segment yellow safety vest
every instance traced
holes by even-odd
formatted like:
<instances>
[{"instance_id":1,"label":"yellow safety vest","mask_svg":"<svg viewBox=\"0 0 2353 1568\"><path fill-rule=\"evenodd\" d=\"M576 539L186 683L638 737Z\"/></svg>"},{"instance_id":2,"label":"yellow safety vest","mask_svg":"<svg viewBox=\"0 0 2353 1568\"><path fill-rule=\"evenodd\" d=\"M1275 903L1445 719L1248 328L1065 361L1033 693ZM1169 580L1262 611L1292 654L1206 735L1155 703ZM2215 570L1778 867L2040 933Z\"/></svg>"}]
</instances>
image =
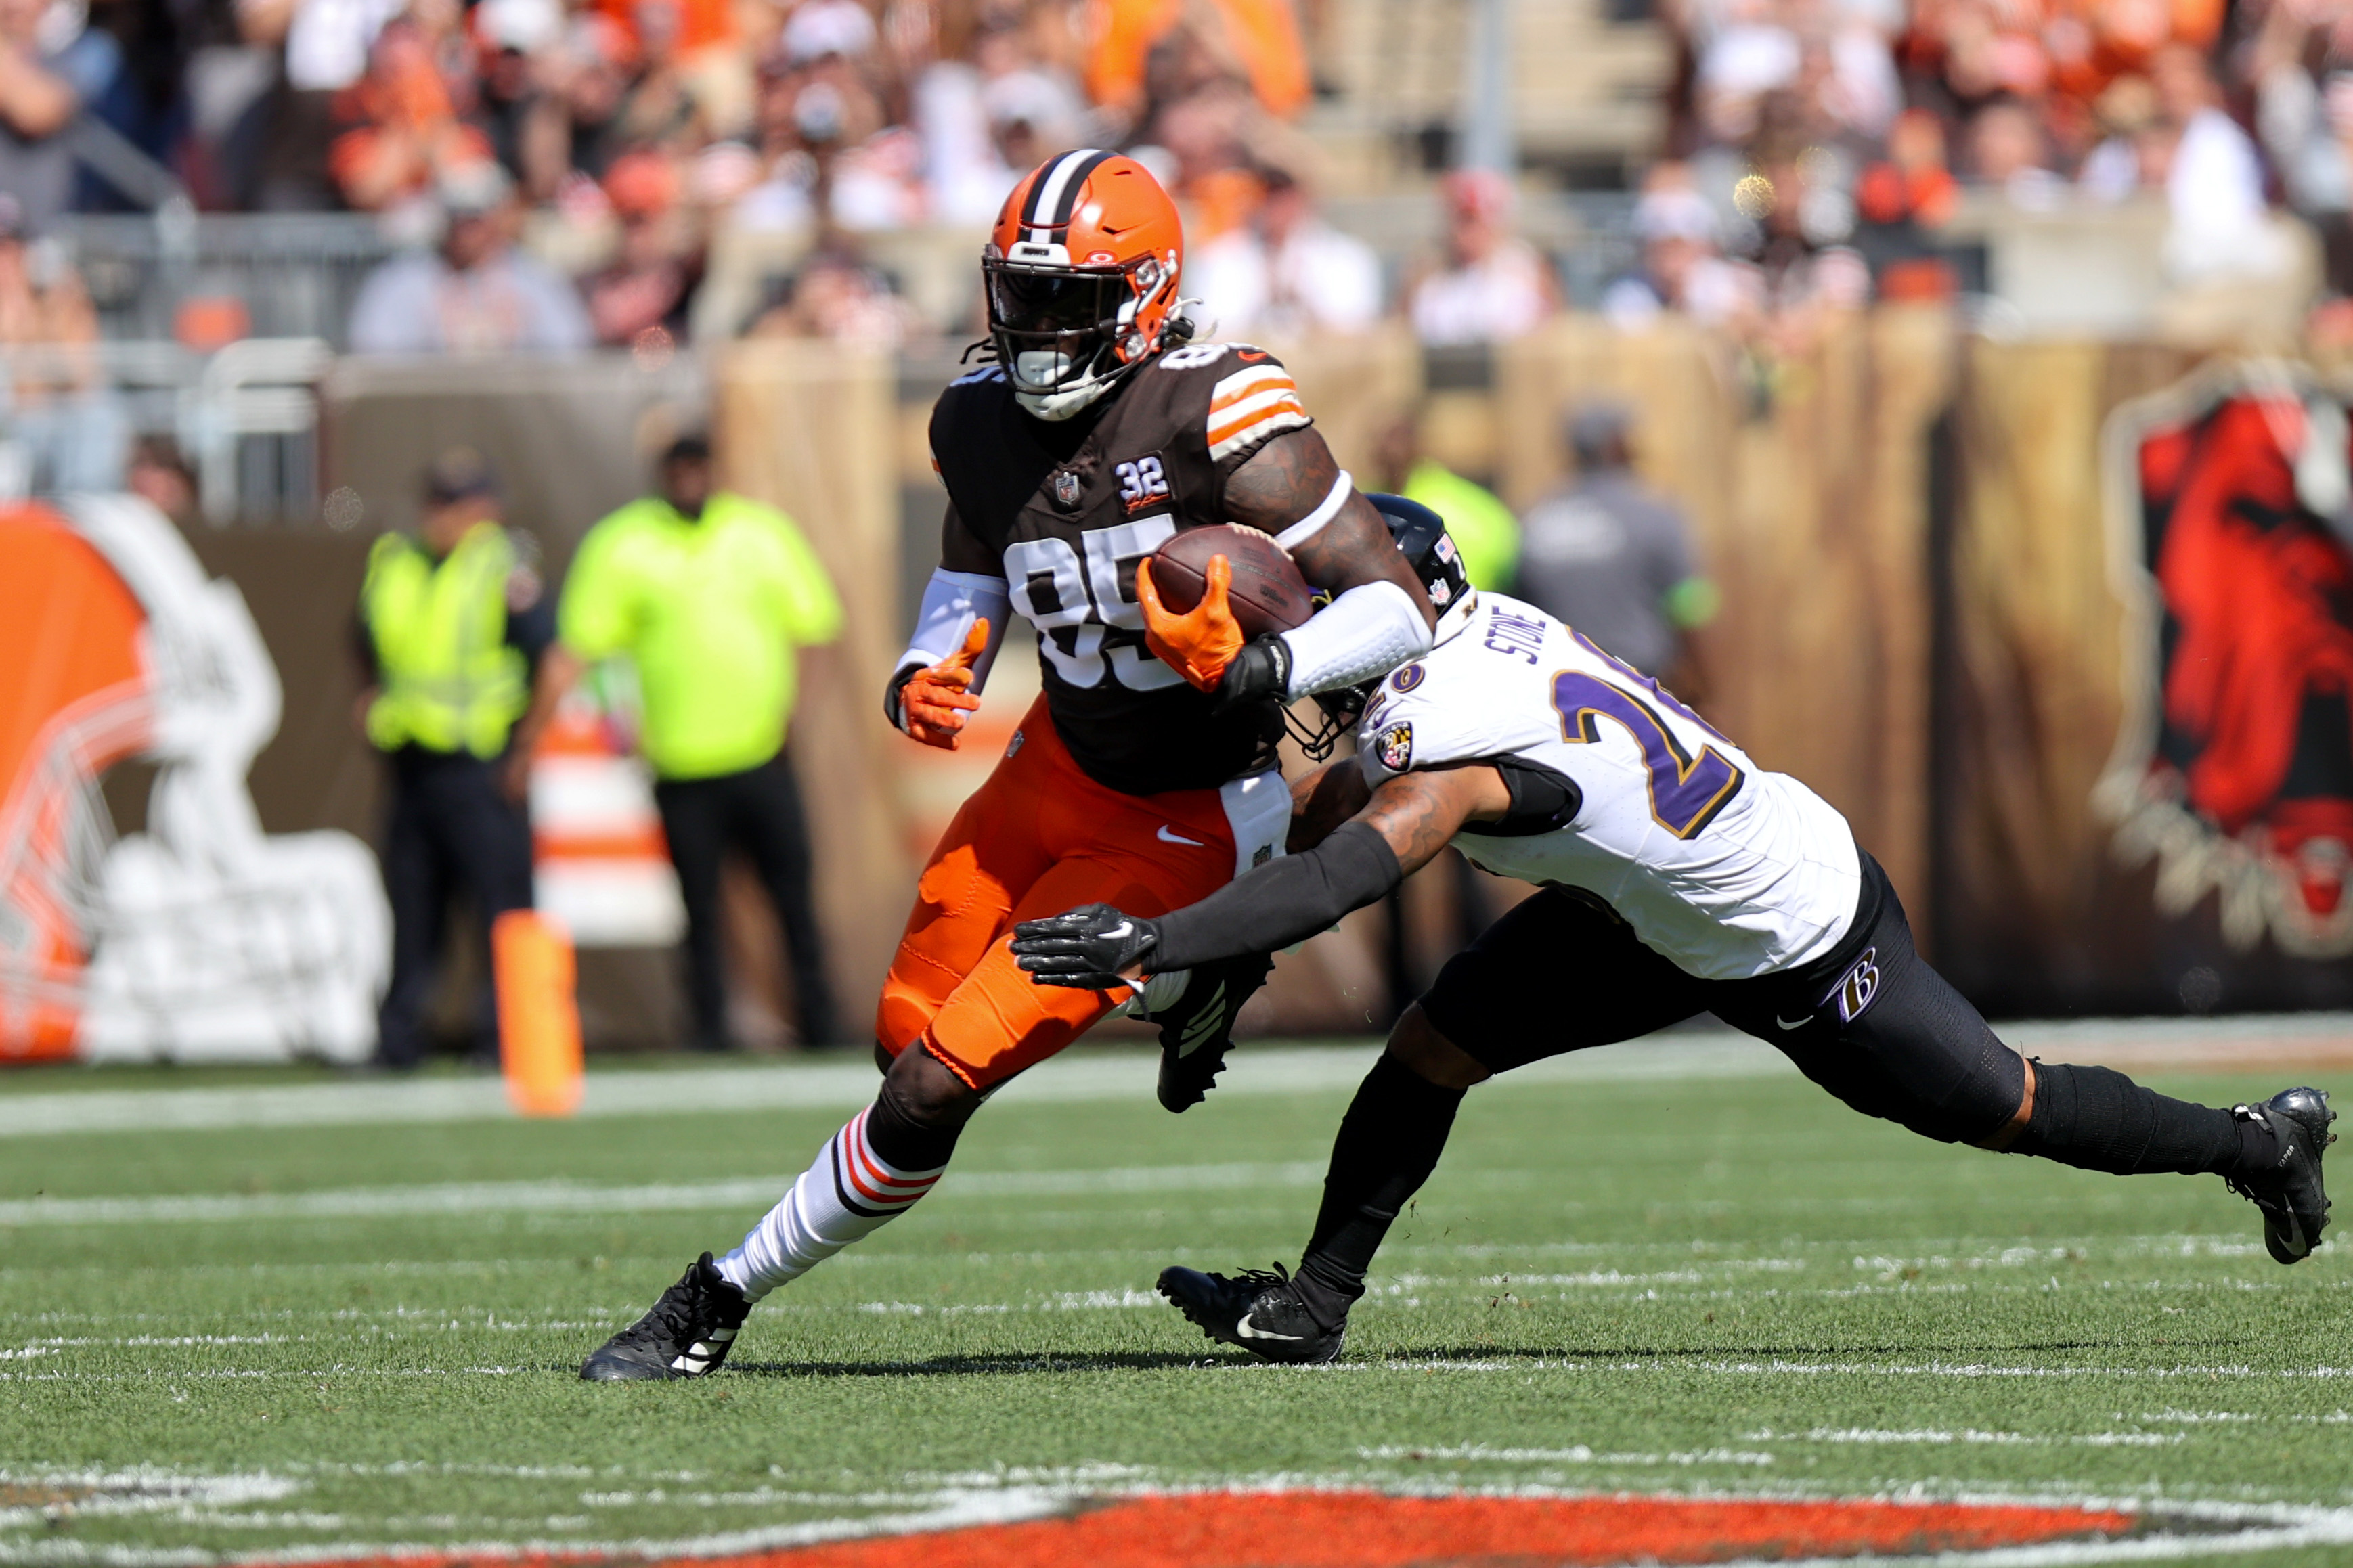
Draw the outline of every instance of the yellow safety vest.
<instances>
[{"instance_id":1,"label":"yellow safety vest","mask_svg":"<svg viewBox=\"0 0 2353 1568\"><path fill-rule=\"evenodd\" d=\"M487 760L503 750L512 726L527 707L527 668L521 652L506 642L507 586L516 561L512 544L501 525L485 521L471 528L450 553L438 563L414 540L396 532L380 537L371 552L361 607L376 651L383 688L367 713L366 729L371 743L388 752L410 743L438 752L467 751Z\"/></svg>"}]
</instances>

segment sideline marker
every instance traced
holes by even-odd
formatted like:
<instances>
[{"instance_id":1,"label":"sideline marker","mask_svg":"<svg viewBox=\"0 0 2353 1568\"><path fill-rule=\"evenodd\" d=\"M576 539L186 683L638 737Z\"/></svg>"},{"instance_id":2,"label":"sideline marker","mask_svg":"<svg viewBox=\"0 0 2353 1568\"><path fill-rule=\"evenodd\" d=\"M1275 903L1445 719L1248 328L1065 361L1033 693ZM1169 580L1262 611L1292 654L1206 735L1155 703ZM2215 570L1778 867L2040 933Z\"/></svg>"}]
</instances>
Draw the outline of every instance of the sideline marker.
<instances>
[{"instance_id":1,"label":"sideline marker","mask_svg":"<svg viewBox=\"0 0 2353 1568\"><path fill-rule=\"evenodd\" d=\"M584 1063L576 1001L575 952L569 938L557 923L535 910L509 910L494 920L491 941L502 1072L510 1100L521 1115L567 1118L578 1110L584 1091Z\"/></svg>"}]
</instances>

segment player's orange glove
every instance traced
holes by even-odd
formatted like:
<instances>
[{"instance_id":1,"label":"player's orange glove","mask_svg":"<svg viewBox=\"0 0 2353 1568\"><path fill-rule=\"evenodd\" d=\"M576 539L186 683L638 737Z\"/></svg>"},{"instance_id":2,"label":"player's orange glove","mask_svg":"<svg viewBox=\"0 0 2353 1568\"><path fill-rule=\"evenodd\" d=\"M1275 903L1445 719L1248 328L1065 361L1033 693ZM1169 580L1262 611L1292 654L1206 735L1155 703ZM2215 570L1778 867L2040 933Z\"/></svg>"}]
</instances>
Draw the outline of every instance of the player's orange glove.
<instances>
[{"instance_id":1,"label":"player's orange glove","mask_svg":"<svg viewBox=\"0 0 2353 1568\"><path fill-rule=\"evenodd\" d=\"M1202 600L1191 610L1180 615L1165 608L1152 578L1149 558L1138 563L1136 594L1145 624L1145 639L1150 651L1199 689L1215 693L1227 668L1244 646L1245 638L1229 606L1231 565L1224 554L1212 555L1206 573Z\"/></svg>"},{"instance_id":2,"label":"player's orange glove","mask_svg":"<svg viewBox=\"0 0 2353 1568\"><path fill-rule=\"evenodd\" d=\"M962 647L949 658L914 672L901 688L899 700L903 726L911 737L929 746L955 750L965 721L965 713L979 709L981 700L968 689L976 677L972 667L987 647L989 620L977 617Z\"/></svg>"}]
</instances>

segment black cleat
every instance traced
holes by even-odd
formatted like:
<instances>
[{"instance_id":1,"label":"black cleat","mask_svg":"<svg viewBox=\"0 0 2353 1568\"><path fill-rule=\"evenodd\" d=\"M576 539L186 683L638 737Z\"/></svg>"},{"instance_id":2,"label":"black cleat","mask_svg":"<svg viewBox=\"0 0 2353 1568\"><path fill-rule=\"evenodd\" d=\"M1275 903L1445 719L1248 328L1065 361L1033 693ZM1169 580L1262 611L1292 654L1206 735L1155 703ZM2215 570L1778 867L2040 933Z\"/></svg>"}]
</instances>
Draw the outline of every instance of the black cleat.
<instances>
[{"instance_id":1,"label":"black cleat","mask_svg":"<svg viewBox=\"0 0 2353 1568\"><path fill-rule=\"evenodd\" d=\"M2328 1130L2337 1114L2327 1108L2327 1093L2306 1086L2285 1090L2257 1106L2239 1105L2232 1109L2234 1118L2268 1126L2278 1139L2278 1159L2272 1170L2228 1183L2234 1191L2254 1202L2263 1215L2265 1241L2272 1257L2284 1266L2306 1258L2319 1243L2331 1205L2323 1184L2322 1154L2337 1137Z\"/></svg>"},{"instance_id":2,"label":"black cleat","mask_svg":"<svg viewBox=\"0 0 2353 1568\"><path fill-rule=\"evenodd\" d=\"M740 1290L716 1270L712 1254L706 1251L637 1323L612 1337L586 1361L579 1374L586 1381L669 1379L706 1375L722 1365L751 1306Z\"/></svg>"},{"instance_id":3,"label":"black cleat","mask_svg":"<svg viewBox=\"0 0 2353 1568\"><path fill-rule=\"evenodd\" d=\"M1244 1004L1261 987L1272 965L1270 956L1251 954L1195 967L1184 992L1172 1005L1151 1016L1160 1026L1162 1051L1156 1094L1164 1109L1177 1114L1202 1101L1224 1067L1231 1029Z\"/></svg>"},{"instance_id":4,"label":"black cleat","mask_svg":"<svg viewBox=\"0 0 2353 1568\"><path fill-rule=\"evenodd\" d=\"M1156 1289L1209 1338L1242 1348L1264 1361L1292 1363L1321 1363L1335 1361L1344 1349L1345 1322L1327 1331L1314 1321L1296 1284L1278 1262L1273 1272L1249 1269L1233 1278L1174 1266L1161 1271Z\"/></svg>"}]
</instances>

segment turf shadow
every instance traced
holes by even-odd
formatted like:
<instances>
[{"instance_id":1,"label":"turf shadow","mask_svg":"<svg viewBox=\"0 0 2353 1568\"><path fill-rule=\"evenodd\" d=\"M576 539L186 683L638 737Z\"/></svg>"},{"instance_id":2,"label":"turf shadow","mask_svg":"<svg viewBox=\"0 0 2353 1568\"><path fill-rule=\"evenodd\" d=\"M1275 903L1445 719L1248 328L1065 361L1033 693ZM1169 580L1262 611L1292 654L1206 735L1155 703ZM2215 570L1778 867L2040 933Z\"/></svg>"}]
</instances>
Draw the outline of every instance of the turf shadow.
<instances>
[{"instance_id":1,"label":"turf shadow","mask_svg":"<svg viewBox=\"0 0 2353 1568\"><path fill-rule=\"evenodd\" d=\"M946 1355L914 1360L860 1362L835 1361L730 1361L726 1372L777 1378L825 1376L877 1377L1018 1375L1045 1372L1083 1372L1155 1370L1183 1367L1222 1359L1211 1355L1161 1352L1123 1352L1060 1354L1049 1353L1002 1352Z\"/></svg>"}]
</instances>

